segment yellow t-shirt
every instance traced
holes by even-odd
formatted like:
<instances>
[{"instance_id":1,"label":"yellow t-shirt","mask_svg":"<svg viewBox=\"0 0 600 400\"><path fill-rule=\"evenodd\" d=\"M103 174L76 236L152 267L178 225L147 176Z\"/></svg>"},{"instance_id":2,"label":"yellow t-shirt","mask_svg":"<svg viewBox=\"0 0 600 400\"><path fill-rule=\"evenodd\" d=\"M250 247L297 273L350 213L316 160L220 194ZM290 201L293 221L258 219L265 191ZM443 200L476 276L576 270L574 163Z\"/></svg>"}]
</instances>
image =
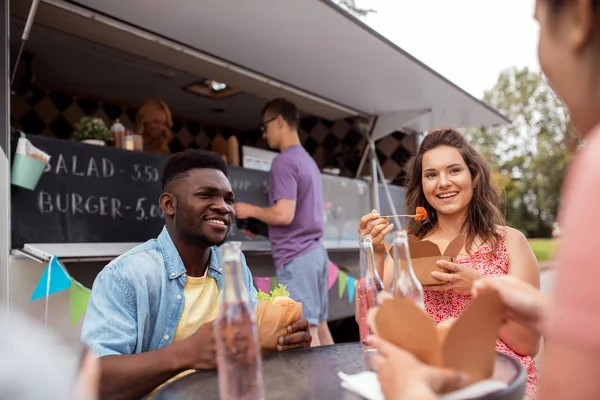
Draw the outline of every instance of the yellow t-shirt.
<instances>
[{"instance_id":1,"label":"yellow t-shirt","mask_svg":"<svg viewBox=\"0 0 600 400\"><path fill-rule=\"evenodd\" d=\"M206 323L216 319L219 312L219 289L216 280L212 277L208 276L207 271L203 277L187 277L187 281L184 287L184 306L173 337L173 343L187 338L196 332L199 327ZM167 383L193 372L195 370L188 370L177 375L157 388L147 396L147 400L151 398L155 391Z\"/></svg>"},{"instance_id":2,"label":"yellow t-shirt","mask_svg":"<svg viewBox=\"0 0 600 400\"><path fill-rule=\"evenodd\" d=\"M195 333L200 326L217 318L219 311L219 289L216 280L206 274L202 277L187 277L187 281L184 288L184 297L185 301L181 316L176 328L173 340L175 342L185 339Z\"/></svg>"}]
</instances>

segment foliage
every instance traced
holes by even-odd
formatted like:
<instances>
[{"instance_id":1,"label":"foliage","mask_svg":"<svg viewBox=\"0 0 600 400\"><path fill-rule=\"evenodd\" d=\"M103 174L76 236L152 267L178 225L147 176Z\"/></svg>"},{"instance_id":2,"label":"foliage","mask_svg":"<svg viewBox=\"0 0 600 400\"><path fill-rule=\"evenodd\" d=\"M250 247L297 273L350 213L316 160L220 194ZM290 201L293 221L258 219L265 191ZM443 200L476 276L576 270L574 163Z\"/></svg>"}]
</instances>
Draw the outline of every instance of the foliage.
<instances>
[{"instance_id":1,"label":"foliage","mask_svg":"<svg viewBox=\"0 0 600 400\"><path fill-rule=\"evenodd\" d=\"M513 123L504 126L467 130L465 134L475 148L485 155L495 170L495 180L504 198L504 209L509 225L521 230L529 237L549 237L559 209L560 190L565 176L568 164L574 154L579 143L570 130L569 120L565 109L546 82L541 74L528 69L511 68L501 72L495 86L484 93L484 100L509 118Z\"/></svg>"},{"instance_id":2,"label":"foliage","mask_svg":"<svg viewBox=\"0 0 600 400\"><path fill-rule=\"evenodd\" d=\"M554 259L556 252L556 239L530 239L529 243L538 261L541 262L550 261Z\"/></svg>"},{"instance_id":3,"label":"foliage","mask_svg":"<svg viewBox=\"0 0 600 400\"><path fill-rule=\"evenodd\" d=\"M102 119L94 117L87 116L82 118L79 122L75 124L75 128L72 136L74 140L80 141L87 140L100 140L106 142L112 140L112 134Z\"/></svg>"},{"instance_id":4,"label":"foliage","mask_svg":"<svg viewBox=\"0 0 600 400\"><path fill-rule=\"evenodd\" d=\"M336 0L337 5L344 9L356 17L360 18L364 18L370 13L374 13L377 11L373 9L366 9L358 7L355 0Z\"/></svg>"}]
</instances>

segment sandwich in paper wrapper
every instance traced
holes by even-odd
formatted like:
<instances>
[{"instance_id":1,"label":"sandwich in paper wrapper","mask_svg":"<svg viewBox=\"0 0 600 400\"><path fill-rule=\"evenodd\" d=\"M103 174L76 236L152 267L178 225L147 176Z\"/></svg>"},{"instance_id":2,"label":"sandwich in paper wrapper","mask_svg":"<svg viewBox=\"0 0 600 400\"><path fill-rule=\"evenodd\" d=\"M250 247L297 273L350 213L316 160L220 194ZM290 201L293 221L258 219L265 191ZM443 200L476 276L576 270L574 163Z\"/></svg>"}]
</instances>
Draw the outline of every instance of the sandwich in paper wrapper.
<instances>
[{"instance_id":1,"label":"sandwich in paper wrapper","mask_svg":"<svg viewBox=\"0 0 600 400\"><path fill-rule=\"evenodd\" d=\"M287 327L293 322L300 319L302 315L302 303L292 300L284 285L279 284L278 287L271 291L270 295L260 290L256 296L258 300L255 310L261 350L266 351L272 351L277 350L278 341L279 337L287 334Z\"/></svg>"}]
</instances>

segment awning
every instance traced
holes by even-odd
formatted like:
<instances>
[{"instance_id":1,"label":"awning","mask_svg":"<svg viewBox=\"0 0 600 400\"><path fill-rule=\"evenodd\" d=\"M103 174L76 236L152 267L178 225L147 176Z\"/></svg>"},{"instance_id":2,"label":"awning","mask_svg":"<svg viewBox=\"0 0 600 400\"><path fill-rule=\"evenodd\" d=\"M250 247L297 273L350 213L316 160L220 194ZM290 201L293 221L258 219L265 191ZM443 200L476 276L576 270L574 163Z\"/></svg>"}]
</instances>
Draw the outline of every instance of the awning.
<instances>
[{"instance_id":1,"label":"awning","mask_svg":"<svg viewBox=\"0 0 600 400\"><path fill-rule=\"evenodd\" d=\"M504 116L450 82L330 2L323 0L254 0L250 1L228 0L173 0L169 2L142 0L81 0L77 1L43 0L46 6L39 9L42 23L62 22L62 28L85 36L85 29L66 20L64 15L43 19L50 5L78 5L105 18L105 26L129 25L134 32L145 32L150 35L144 40L155 45L181 46L186 57L205 57L204 64L211 64L207 57L214 61L209 70L213 76L241 89L269 98L278 93L293 98L303 110L328 118L341 118L355 115L380 116L386 119L385 129L378 133L378 138L404 126L419 131L425 131L438 126L470 127L503 124L509 122ZM156 57L147 46L126 44L132 52L146 51L146 57ZM111 36L96 34L94 40L107 42ZM161 40L152 40L152 35L160 36ZM120 45L113 35L114 46ZM206 75L206 71L198 71L198 75Z\"/></svg>"}]
</instances>

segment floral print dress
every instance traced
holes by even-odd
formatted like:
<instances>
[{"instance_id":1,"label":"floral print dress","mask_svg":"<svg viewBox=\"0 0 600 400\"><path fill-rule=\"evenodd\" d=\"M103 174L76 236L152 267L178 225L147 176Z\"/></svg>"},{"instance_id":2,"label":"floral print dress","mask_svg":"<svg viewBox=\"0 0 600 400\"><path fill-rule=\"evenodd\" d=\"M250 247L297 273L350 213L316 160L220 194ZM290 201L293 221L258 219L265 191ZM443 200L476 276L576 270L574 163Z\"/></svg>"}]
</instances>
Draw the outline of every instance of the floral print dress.
<instances>
[{"instance_id":1,"label":"floral print dress","mask_svg":"<svg viewBox=\"0 0 600 400\"><path fill-rule=\"evenodd\" d=\"M490 257L492 249L490 246L483 246L471 255L466 256L458 259L457 264L465 264L476 270L485 277L490 277L502 275L506 275L508 271L509 260L504 238L502 238L498 244L496 252ZM425 308L436 324L450 318L460 316L470 302L472 296L458 294L450 292L438 292L425 290ZM533 358L528 356L521 356L517 354L506 345L502 340L498 339L496 345L497 350L519 360L525 366L528 375L527 384L527 395L536 400L538 388L538 372L537 367Z\"/></svg>"}]
</instances>

